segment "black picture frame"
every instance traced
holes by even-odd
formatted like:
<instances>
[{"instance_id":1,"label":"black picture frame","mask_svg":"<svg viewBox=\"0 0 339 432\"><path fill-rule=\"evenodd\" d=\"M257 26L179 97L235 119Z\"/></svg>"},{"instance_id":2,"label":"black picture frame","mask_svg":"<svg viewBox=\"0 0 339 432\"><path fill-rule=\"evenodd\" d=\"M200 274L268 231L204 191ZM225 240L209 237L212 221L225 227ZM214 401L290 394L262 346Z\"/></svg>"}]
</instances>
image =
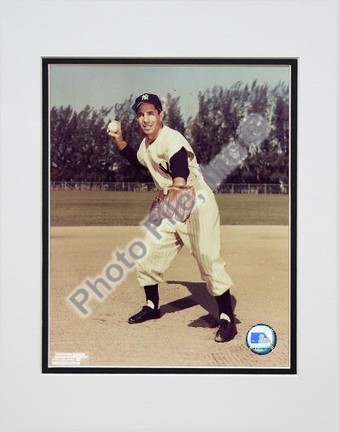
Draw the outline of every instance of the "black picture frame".
<instances>
[{"instance_id":1,"label":"black picture frame","mask_svg":"<svg viewBox=\"0 0 339 432\"><path fill-rule=\"evenodd\" d=\"M42 166L42 240L43 259L42 266L42 374L49 374L204 374L268 374L281 375L297 374L297 131L298 59L294 58L82 58L43 57L42 62ZM85 367L63 367L49 366L49 347L50 339L49 330L50 318L49 314L50 300L49 292L50 274L50 259L49 255L50 237L50 202L49 157L49 109L50 81L49 66L58 64L77 65L118 65L201 65L286 66L290 66L290 208L290 252L289 256L290 280L290 355L288 368L255 368L229 367L225 368L207 367L187 367L183 368L171 367Z\"/></svg>"}]
</instances>

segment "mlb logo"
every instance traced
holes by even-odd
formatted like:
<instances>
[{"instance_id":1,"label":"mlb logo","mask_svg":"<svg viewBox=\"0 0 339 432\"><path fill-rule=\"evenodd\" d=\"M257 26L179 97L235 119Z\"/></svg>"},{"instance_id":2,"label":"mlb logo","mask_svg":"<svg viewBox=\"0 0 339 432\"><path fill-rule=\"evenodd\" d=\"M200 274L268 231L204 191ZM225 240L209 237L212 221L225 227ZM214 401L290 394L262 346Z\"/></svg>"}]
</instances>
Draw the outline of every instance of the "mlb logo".
<instances>
[{"instance_id":1,"label":"mlb logo","mask_svg":"<svg viewBox=\"0 0 339 432\"><path fill-rule=\"evenodd\" d=\"M270 340L264 332L252 332L251 335L251 343L270 343Z\"/></svg>"},{"instance_id":2,"label":"mlb logo","mask_svg":"<svg viewBox=\"0 0 339 432\"><path fill-rule=\"evenodd\" d=\"M270 353L275 347L277 342L276 335L275 331L269 326L265 324L257 324L250 329L247 333L246 338L246 342L248 347L252 352L256 354L263 355Z\"/></svg>"}]
</instances>

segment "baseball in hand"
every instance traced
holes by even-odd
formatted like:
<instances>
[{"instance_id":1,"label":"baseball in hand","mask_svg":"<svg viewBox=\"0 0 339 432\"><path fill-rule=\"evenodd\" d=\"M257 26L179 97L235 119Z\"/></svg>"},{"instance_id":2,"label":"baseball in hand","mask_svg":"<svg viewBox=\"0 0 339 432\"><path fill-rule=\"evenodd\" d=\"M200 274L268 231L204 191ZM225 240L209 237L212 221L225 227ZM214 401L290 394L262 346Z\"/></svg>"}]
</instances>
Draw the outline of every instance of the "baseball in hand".
<instances>
[{"instance_id":1,"label":"baseball in hand","mask_svg":"<svg viewBox=\"0 0 339 432\"><path fill-rule=\"evenodd\" d=\"M117 132L119 128L119 124L115 121L113 121L109 123L107 127L107 131L110 132L115 133Z\"/></svg>"}]
</instances>

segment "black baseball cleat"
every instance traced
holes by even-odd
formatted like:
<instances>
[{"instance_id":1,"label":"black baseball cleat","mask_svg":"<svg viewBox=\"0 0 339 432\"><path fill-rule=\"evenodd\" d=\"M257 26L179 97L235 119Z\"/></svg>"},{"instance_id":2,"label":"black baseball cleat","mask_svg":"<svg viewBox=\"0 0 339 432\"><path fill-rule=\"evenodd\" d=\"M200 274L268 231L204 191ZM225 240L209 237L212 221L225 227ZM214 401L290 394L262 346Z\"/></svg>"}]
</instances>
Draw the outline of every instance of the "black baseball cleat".
<instances>
[{"instance_id":1,"label":"black baseball cleat","mask_svg":"<svg viewBox=\"0 0 339 432\"><path fill-rule=\"evenodd\" d=\"M220 325L215 337L215 341L218 342L225 342L229 341L233 339L237 333L236 326L233 322L223 319L220 320Z\"/></svg>"},{"instance_id":2,"label":"black baseball cleat","mask_svg":"<svg viewBox=\"0 0 339 432\"><path fill-rule=\"evenodd\" d=\"M129 324L135 324L144 322L152 319L156 319L160 318L160 309L155 310L148 306L143 306L142 310L128 319Z\"/></svg>"}]
</instances>

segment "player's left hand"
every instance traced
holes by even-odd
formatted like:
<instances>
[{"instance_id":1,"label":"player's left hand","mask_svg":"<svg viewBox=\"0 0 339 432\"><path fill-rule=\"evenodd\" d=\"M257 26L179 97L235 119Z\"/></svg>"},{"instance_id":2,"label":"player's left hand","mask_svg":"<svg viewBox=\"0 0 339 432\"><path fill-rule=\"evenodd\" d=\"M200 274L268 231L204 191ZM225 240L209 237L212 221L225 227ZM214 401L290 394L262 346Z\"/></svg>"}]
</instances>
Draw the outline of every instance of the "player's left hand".
<instances>
[{"instance_id":1,"label":"player's left hand","mask_svg":"<svg viewBox=\"0 0 339 432\"><path fill-rule=\"evenodd\" d=\"M181 222L186 222L190 216L195 202L195 191L193 187L189 186L170 186L159 192L152 204L150 214L150 221L156 225L160 225L161 221L166 218L172 219Z\"/></svg>"},{"instance_id":2,"label":"player's left hand","mask_svg":"<svg viewBox=\"0 0 339 432\"><path fill-rule=\"evenodd\" d=\"M178 190L186 188L188 186L175 186L173 185L169 187L165 187L162 192L163 192L164 195L168 195L168 192L173 189L176 190Z\"/></svg>"}]
</instances>

